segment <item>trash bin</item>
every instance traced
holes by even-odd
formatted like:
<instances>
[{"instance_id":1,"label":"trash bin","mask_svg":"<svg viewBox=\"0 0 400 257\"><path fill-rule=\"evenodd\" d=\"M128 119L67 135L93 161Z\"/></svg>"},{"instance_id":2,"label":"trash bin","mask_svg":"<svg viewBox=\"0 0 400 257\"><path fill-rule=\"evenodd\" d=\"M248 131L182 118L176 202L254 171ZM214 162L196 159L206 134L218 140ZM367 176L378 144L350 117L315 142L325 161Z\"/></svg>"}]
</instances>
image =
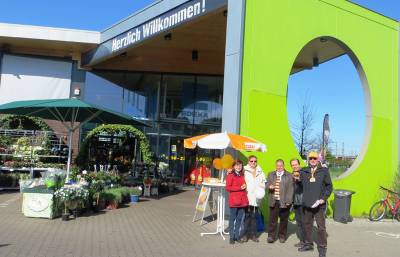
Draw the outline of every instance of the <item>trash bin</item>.
<instances>
[{"instance_id":1,"label":"trash bin","mask_svg":"<svg viewBox=\"0 0 400 257\"><path fill-rule=\"evenodd\" d=\"M351 200L352 196L355 192L354 191L338 189L339 190L334 190L334 204L333 217L334 221L340 222L343 223L351 222L353 219L350 215Z\"/></svg>"}]
</instances>

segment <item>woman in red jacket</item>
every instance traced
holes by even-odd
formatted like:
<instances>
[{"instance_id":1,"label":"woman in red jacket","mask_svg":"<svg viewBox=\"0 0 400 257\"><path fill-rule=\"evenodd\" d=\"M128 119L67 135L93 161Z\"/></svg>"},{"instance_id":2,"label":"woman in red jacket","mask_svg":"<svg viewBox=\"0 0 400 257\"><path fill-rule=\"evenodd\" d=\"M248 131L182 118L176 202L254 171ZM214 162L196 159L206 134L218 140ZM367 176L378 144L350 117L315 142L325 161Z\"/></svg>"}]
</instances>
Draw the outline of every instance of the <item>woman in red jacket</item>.
<instances>
[{"instance_id":1,"label":"woman in red jacket","mask_svg":"<svg viewBox=\"0 0 400 257\"><path fill-rule=\"evenodd\" d=\"M244 176L243 165L242 161L238 160L234 163L232 172L227 175L226 180L226 190L229 194L229 201L230 213L229 224L230 238L229 243L234 245L235 241L241 242L239 239L239 230L244 214L249 202L248 201L246 189L246 185Z\"/></svg>"}]
</instances>

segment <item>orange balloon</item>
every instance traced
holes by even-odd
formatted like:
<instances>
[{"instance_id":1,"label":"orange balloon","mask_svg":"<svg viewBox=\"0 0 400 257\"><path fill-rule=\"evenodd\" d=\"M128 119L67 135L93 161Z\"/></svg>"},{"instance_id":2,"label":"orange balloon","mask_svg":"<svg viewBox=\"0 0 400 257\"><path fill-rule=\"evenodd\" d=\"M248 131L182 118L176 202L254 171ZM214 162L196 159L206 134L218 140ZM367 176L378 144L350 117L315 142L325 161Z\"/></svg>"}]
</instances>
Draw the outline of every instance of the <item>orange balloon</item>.
<instances>
[{"instance_id":1,"label":"orange balloon","mask_svg":"<svg viewBox=\"0 0 400 257\"><path fill-rule=\"evenodd\" d=\"M213 160L213 166L214 168L219 170L223 168L222 166L222 162L220 158L217 158Z\"/></svg>"},{"instance_id":2,"label":"orange balloon","mask_svg":"<svg viewBox=\"0 0 400 257\"><path fill-rule=\"evenodd\" d=\"M234 158L229 154L227 154L222 157L222 167L225 169L231 168L234 162Z\"/></svg>"}]
</instances>

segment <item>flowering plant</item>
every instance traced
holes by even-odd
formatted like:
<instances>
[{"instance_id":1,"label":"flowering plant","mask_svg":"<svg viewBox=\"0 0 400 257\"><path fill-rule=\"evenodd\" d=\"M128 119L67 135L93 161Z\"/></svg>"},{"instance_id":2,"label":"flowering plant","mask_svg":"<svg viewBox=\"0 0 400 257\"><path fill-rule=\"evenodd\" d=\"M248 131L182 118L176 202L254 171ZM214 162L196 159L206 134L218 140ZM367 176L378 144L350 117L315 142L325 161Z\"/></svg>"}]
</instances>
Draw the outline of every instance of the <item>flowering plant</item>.
<instances>
[{"instance_id":1,"label":"flowering plant","mask_svg":"<svg viewBox=\"0 0 400 257\"><path fill-rule=\"evenodd\" d=\"M89 194L88 190L78 186L73 186L65 185L54 193L54 196L60 200L58 201L64 202L68 201L81 200L87 200Z\"/></svg>"}]
</instances>

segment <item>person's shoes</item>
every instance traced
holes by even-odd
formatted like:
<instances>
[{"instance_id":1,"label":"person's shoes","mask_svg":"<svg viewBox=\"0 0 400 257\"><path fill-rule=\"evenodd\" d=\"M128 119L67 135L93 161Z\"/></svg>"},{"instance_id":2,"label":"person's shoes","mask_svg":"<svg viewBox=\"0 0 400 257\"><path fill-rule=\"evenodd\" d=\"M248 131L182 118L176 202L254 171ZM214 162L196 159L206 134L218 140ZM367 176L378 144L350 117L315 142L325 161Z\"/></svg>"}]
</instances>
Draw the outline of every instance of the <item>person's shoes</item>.
<instances>
[{"instance_id":1,"label":"person's shoes","mask_svg":"<svg viewBox=\"0 0 400 257\"><path fill-rule=\"evenodd\" d=\"M260 240L256 237L258 236L253 236L251 239L252 241L258 243L259 241Z\"/></svg>"},{"instance_id":2,"label":"person's shoes","mask_svg":"<svg viewBox=\"0 0 400 257\"><path fill-rule=\"evenodd\" d=\"M294 245L296 248L301 248L304 244L301 242L298 243Z\"/></svg>"},{"instance_id":3,"label":"person's shoes","mask_svg":"<svg viewBox=\"0 0 400 257\"><path fill-rule=\"evenodd\" d=\"M282 237L280 237L279 240L280 243L285 243L286 239Z\"/></svg>"},{"instance_id":4,"label":"person's shoes","mask_svg":"<svg viewBox=\"0 0 400 257\"><path fill-rule=\"evenodd\" d=\"M246 243L248 241L247 237L243 237L237 240L235 240L239 243Z\"/></svg>"},{"instance_id":5,"label":"person's shoes","mask_svg":"<svg viewBox=\"0 0 400 257\"><path fill-rule=\"evenodd\" d=\"M327 249L325 248L318 248L319 256L320 257L326 257L326 255Z\"/></svg>"},{"instance_id":6,"label":"person's shoes","mask_svg":"<svg viewBox=\"0 0 400 257\"><path fill-rule=\"evenodd\" d=\"M304 245L297 250L300 252L313 251L314 249L315 248L311 245Z\"/></svg>"},{"instance_id":7,"label":"person's shoes","mask_svg":"<svg viewBox=\"0 0 400 257\"><path fill-rule=\"evenodd\" d=\"M275 242L275 239L271 237L268 237L267 240L267 242L272 244L273 243Z\"/></svg>"},{"instance_id":8,"label":"person's shoes","mask_svg":"<svg viewBox=\"0 0 400 257\"><path fill-rule=\"evenodd\" d=\"M230 240L229 238L229 244L233 244L231 245L235 244L235 240L231 238Z\"/></svg>"}]
</instances>

